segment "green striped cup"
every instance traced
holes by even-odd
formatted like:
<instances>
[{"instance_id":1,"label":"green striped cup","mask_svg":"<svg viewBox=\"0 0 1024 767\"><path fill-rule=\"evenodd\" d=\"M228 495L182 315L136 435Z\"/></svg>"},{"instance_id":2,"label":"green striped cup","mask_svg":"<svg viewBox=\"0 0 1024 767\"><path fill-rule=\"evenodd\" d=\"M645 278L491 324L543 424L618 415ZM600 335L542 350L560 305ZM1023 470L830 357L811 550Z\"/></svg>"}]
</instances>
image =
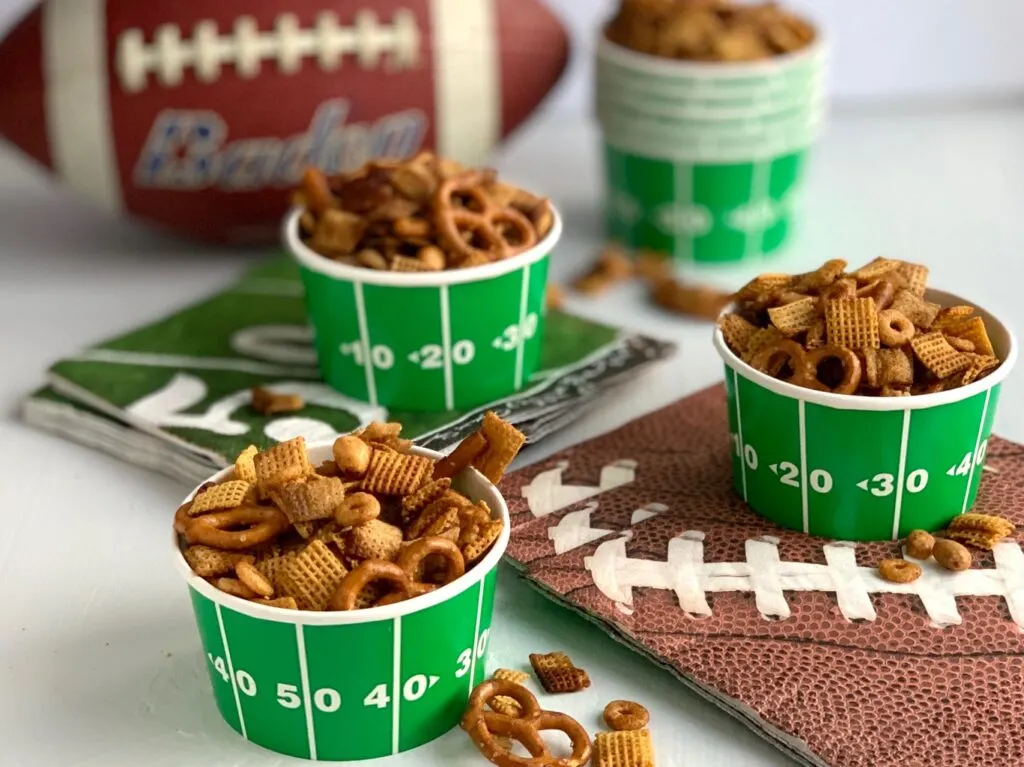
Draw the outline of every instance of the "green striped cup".
<instances>
[{"instance_id":1,"label":"green striped cup","mask_svg":"<svg viewBox=\"0 0 1024 767\"><path fill-rule=\"evenodd\" d=\"M759 156L742 147L730 154L717 154L713 160L703 161L685 156L675 159L645 156L642 148L617 145L605 137L606 204L607 228L609 238L631 249L645 249L669 254L680 264L704 264L755 261L782 248L792 228L792 207L806 161L806 144L799 140Z\"/></svg>"},{"instance_id":2,"label":"green striped cup","mask_svg":"<svg viewBox=\"0 0 1024 767\"><path fill-rule=\"evenodd\" d=\"M509 513L499 491L474 470L461 474L455 485L472 499L485 501L506 526L492 550L462 578L425 596L394 605L351 612L309 612L268 607L228 595L194 574L182 556L176 534L173 540L175 565L187 582L218 709L228 725L248 741L278 753L311 760L332 761L362 760L389 756L414 749L445 734L459 723L472 689L484 680L498 565L509 541ZM309 448L313 464L331 457L329 442ZM231 468L214 475L214 482L228 477ZM431 451L416 449L417 454L440 457Z\"/></svg>"},{"instance_id":3,"label":"green striped cup","mask_svg":"<svg viewBox=\"0 0 1024 767\"><path fill-rule=\"evenodd\" d=\"M516 257L479 267L431 273L398 273L347 266L318 255L299 238L299 210L292 210L285 219L284 240L300 267L321 373L329 385L353 399L402 410L433 412L471 408L507 397L526 386L538 365L546 311L545 296L550 255L561 237L562 224L556 211L554 227L541 243Z\"/></svg>"},{"instance_id":4,"label":"green striped cup","mask_svg":"<svg viewBox=\"0 0 1024 767\"><path fill-rule=\"evenodd\" d=\"M826 538L863 541L895 540L915 529L938 530L973 506L984 469L986 450L998 403L1001 384L1017 361L1017 345L1012 331L986 311L976 310L986 323L995 351L1004 361L994 373L968 386L935 394L893 398L839 395L802 388L770 377L744 363L727 347L719 329L714 333L714 343L725 364L734 487L754 511L781 526ZM945 306L970 303L952 294L930 289L927 299Z\"/></svg>"}]
</instances>

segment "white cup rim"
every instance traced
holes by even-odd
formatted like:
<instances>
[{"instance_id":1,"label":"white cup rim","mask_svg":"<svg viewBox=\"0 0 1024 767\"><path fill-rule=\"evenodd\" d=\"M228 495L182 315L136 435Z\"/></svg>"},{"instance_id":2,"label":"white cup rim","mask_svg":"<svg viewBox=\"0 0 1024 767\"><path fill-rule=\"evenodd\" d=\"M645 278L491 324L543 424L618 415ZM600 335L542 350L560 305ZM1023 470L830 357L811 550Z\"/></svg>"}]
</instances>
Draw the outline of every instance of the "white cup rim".
<instances>
[{"instance_id":1,"label":"white cup rim","mask_svg":"<svg viewBox=\"0 0 1024 767\"><path fill-rule=\"evenodd\" d=\"M315 626L344 626L391 620L428 610L449 601L482 582L498 565L506 550L510 540L510 518L508 508L498 488L474 469L468 469L470 482L480 488L475 494L487 503L493 514L504 522L502 531L487 555L462 577L425 595L399 603L361 610L318 612L269 607L225 593L194 573L184 557L179 542L179 534L172 529L172 553L175 567L189 585L209 600L223 607L259 620ZM312 462L329 459L333 441L319 441L307 447ZM412 453L438 459L442 457L441 453L423 448L413 447ZM234 467L228 466L204 481L219 481L229 476ZM182 502L191 500L201 483Z\"/></svg>"},{"instance_id":2,"label":"white cup rim","mask_svg":"<svg viewBox=\"0 0 1024 767\"><path fill-rule=\"evenodd\" d=\"M318 273L343 281L373 285L400 287L437 287L489 280L512 272L539 261L552 252L562 235L563 223L556 206L552 203L553 223L551 231L533 247L516 256L482 266L436 272L400 273L346 265L332 260L315 252L304 243L299 235L299 220L304 211L302 207L293 207L285 216L282 228L283 239L288 249L300 265Z\"/></svg>"},{"instance_id":3,"label":"white cup rim","mask_svg":"<svg viewBox=\"0 0 1024 767\"><path fill-rule=\"evenodd\" d=\"M824 58L828 49L828 40L817 26L815 39L808 45L797 51L751 62L708 62L673 59L640 52L622 46L609 40L603 26L598 37L597 56L621 67L653 75L712 80L737 79L754 76L774 76L819 56Z\"/></svg>"},{"instance_id":4,"label":"white cup rim","mask_svg":"<svg viewBox=\"0 0 1024 767\"><path fill-rule=\"evenodd\" d=\"M1008 348L1001 364L993 373L969 385L948 391L904 397L877 397L858 395L847 395L816 391L776 379L754 368L735 355L725 342L721 329L716 325L713 335L713 343L720 356L729 368L758 386L785 397L835 409L884 412L928 409L966 400L992 388L1004 380L1015 365L1018 353L1016 337L1009 326L990 312L975 304L952 293L930 288L926 294L929 299L944 306L969 305L985 318L987 327L996 326L1006 335ZM733 310L731 306L722 311L722 316Z\"/></svg>"}]
</instances>

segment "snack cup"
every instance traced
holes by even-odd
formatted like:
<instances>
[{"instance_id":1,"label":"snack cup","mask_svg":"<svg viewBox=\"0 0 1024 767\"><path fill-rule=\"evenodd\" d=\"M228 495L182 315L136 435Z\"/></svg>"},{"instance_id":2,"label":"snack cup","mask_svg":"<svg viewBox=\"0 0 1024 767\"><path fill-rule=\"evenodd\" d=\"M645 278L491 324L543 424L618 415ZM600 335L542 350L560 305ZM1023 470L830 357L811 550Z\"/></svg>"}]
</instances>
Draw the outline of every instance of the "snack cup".
<instances>
[{"instance_id":1,"label":"snack cup","mask_svg":"<svg viewBox=\"0 0 1024 767\"><path fill-rule=\"evenodd\" d=\"M527 385L538 364L546 312L545 297L550 254L560 239L563 224L556 210L554 226L546 238L521 255L479 267L428 273L397 273L343 265L313 252L299 237L300 210L295 209L285 218L284 241L300 266L321 372L326 382L342 394L370 404L411 411L440 411L471 408L507 397Z\"/></svg>"},{"instance_id":2,"label":"snack cup","mask_svg":"<svg viewBox=\"0 0 1024 767\"><path fill-rule=\"evenodd\" d=\"M781 249L791 232L793 203L803 174L809 146L817 129L810 126L790 137L753 138L753 143L763 144L756 152L749 141L738 139L732 143L708 148L702 142L681 143L679 156L651 157L630 141L614 142L606 137L604 148L607 191L606 208L608 238L634 250L646 249L669 254L680 264L738 263L756 261Z\"/></svg>"},{"instance_id":3,"label":"snack cup","mask_svg":"<svg viewBox=\"0 0 1024 767\"><path fill-rule=\"evenodd\" d=\"M598 45L597 111L604 135L608 237L632 250L651 250L671 254L680 265L751 262L780 250L792 229L792 203L800 181L808 149L816 139L824 122L825 104L822 89L827 46L821 39L797 53L749 63L692 62L671 60L631 51L602 37Z\"/></svg>"},{"instance_id":4,"label":"snack cup","mask_svg":"<svg viewBox=\"0 0 1024 767\"><path fill-rule=\"evenodd\" d=\"M754 511L781 526L826 538L862 541L895 540L915 529L937 530L973 506L985 463L985 457L1002 383L1016 362L1018 348L1012 331L986 311L975 310L984 319L994 347L1003 362L992 374L968 386L940 393L903 397L848 396L810 390L770 377L741 361L726 345L720 330L715 330L714 343L725 364L734 487ZM970 303L948 293L929 289L927 299L945 306Z\"/></svg>"},{"instance_id":5,"label":"snack cup","mask_svg":"<svg viewBox=\"0 0 1024 767\"><path fill-rule=\"evenodd\" d=\"M181 553L177 534L173 540L175 564L188 585L218 709L229 726L250 742L284 755L322 761L372 759L411 750L443 735L459 723L472 689L484 680L498 564L510 540L508 510L498 490L473 469L459 476L455 486L474 500L483 500L506 525L490 552L460 579L427 595L393 605L348 612L309 612L268 607L223 593L192 572ZM331 457L331 445L326 443L309 448L313 464ZM213 476L214 482L228 477L230 468ZM415 453L437 458L439 454L416 448Z\"/></svg>"}]
</instances>

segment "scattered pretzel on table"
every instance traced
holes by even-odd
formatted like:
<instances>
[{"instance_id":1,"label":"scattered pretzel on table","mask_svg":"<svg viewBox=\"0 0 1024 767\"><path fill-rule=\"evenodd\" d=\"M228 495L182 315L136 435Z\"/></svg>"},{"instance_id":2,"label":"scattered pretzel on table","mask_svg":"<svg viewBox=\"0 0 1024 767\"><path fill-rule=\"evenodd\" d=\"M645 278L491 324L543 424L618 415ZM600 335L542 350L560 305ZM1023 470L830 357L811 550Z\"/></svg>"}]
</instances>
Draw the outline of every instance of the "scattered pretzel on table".
<instances>
[{"instance_id":1,"label":"scattered pretzel on table","mask_svg":"<svg viewBox=\"0 0 1024 767\"><path fill-rule=\"evenodd\" d=\"M535 696L524 687L509 681L489 680L477 687L472 694L461 724L484 757L499 767L583 767L591 758L592 744L587 731L575 720L563 713L542 710ZM561 731L571 740L572 756L555 758L540 734L547 730ZM488 710L486 705L498 695L513 699L521 707L522 713L514 717ZM523 745L530 753L530 757L515 756L508 748L497 741L498 737L511 738Z\"/></svg>"}]
</instances>

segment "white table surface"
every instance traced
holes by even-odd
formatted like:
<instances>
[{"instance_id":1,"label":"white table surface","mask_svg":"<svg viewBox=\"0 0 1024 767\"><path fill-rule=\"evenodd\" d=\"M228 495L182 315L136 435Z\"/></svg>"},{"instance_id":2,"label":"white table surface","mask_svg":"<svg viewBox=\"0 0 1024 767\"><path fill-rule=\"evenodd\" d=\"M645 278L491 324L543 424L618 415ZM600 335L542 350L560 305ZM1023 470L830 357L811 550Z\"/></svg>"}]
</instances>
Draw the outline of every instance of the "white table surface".
<instances>
[{"instance_id":1,"label":"white table surface","mask_svg":"<svg viewBox=\"0 0 1024 767\"><path fill-rule=\"evenodd\" d=\"M186 487L26 427L14 415L18 400L39 383L45 366L62 356L160 315L226 282L258 256L183 243L91 214L6 149L0 149L0 403L5 413L0 430L0 765L33 767L263 767L300 761L280 758L244 743L221 722L215 710L185 589L165 553L171 514ZM791 252L777 267L798 270L836 256L859 262L883 254L930 263L934 282L986 304L1018 327L1024 326L1021 259L1024 248L1024 107L936 113L838 115L813 167L804 205L804 225ZM613 698L632 698L651 707L658 765L786 765L788 759L669 675L527 587L506 570L499 589L490 666L524 666L529 652L565 650L590 673L594 686L585 693L540 701L565 710L596 731L602 705ZM526 461L594 436L718 380L721 372L705 326L665 316L645 306L639 286L625 286L601 301L570 299L571 309L677 340L682 352L666 365L629 385L568 429L527 454ZM499 165L509 175L556 198L566 215L568 235L555 260L554 277L564 279L581 267L599 244L600 221L596 137L588 126L549 119L534 123L504 150ZM414 754L382 761L394 765L480 765L481 759L458 730ZM1024 439L1023 374L1006 382L996 428L1006 437Z\"/></svg>"}]
</instances>

